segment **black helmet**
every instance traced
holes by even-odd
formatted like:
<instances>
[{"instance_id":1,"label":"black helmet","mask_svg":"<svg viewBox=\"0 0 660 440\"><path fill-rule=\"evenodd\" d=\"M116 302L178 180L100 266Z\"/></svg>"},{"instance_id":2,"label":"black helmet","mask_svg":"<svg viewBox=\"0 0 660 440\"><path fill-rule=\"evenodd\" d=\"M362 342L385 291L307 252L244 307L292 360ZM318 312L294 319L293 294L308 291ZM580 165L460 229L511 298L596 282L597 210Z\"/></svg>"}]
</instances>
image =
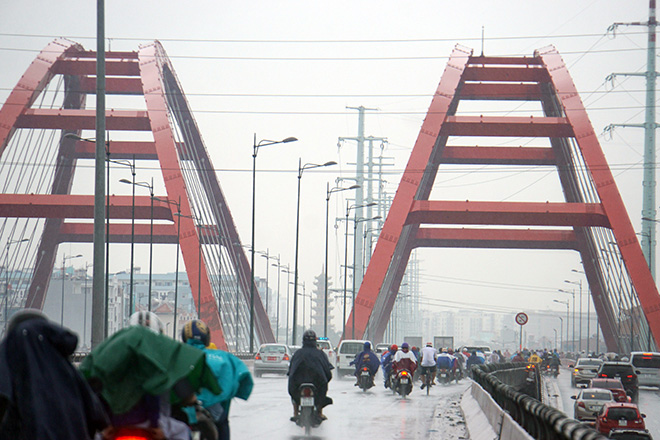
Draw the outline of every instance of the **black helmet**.
<instances>
[{"instance_id":1,"label":"black helmet","mask_svg":"<svg viewBox=\"0 0 660 440\"><path fill-rule=\"evenodd\" d=\"M182 330L182 339L184 343L189 339L194 339L202 342L204 346L208 346L210 342L210 332L208 327L203 321L199 320L192 320L185 324Z\"/></svg>"},{"instance_id":2,"label":"black helmet","mask_svg":"<svg viewBox=\"0 0 660 440\"><path fill-rule=\"evenodd\" d=\"M302 339L303 343L306 342L316 342L317 338L316 333L311 329L304 331Z\"/></svg>"}]
</instances>

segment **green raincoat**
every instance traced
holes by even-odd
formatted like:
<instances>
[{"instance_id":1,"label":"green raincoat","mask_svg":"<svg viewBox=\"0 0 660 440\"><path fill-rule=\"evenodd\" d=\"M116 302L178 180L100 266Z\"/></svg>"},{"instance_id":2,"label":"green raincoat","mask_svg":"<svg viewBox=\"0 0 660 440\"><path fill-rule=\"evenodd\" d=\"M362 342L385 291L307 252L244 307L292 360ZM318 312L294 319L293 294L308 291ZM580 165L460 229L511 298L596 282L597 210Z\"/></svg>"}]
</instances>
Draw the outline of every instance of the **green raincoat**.
<instances>
[{"instance_id":1,"label":"green raincoat","mask_svg":"<svg viewBox=\"0 0 660 440\"><path fill-rule=\"evenodd\" d=\"M146 394L161 395L169 391L180 380L186 378L194 389L198 390L203 387L217 394L222 391L206 363L204 352L179 342L141 326L132 326L119 331L104 341L89 354L80 365L80 370L87 379L97 378L103 384L102 395L114 414L121 414L127 412ZM171 403L178 403L177 397L171 392Z\"/></svg>"}]
</instances>

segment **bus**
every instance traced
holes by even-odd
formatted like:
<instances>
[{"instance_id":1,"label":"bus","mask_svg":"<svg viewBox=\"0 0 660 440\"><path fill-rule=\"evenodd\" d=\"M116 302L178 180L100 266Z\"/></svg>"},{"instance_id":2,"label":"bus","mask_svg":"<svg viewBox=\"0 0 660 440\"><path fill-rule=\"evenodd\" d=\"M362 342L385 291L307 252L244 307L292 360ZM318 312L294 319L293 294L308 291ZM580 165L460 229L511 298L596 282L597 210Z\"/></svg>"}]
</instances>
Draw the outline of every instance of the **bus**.
<instances>
[{"instance_id":1,"label":"bus","mask_svg":"<svg viewBox=\"0 0 660 440\"><path fill-rule=\"evenodd\" d=\"M630 362L638 372L639 370L638 379L638 385L660 387L660 353L656 352L631 352Z\"/></svg>"}]
</instances>

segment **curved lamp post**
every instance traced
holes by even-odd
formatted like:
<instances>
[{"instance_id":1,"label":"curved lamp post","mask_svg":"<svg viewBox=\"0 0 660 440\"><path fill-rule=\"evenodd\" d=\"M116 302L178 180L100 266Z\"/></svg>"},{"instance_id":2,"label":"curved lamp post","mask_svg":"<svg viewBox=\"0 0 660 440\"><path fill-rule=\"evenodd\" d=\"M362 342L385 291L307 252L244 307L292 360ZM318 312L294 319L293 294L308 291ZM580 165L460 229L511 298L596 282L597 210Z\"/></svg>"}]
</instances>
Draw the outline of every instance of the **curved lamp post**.
<instances>
[{"instance_id":1,"label":"curved lamp post","mask_svg":"<svg viewBox=\"0 0 660 440\"><path fill-rule=\"evenodd\" d=\"M353 185L347 188L341 187L337 187L330 189L327 183L326 200L326 216L325 239L325 255L324 278L324 331L323 336L327 337L328 306L328 238L329 216L329 203L331 194L338 192L360 188L360 185Z\"/></svg>"},{"instance_id":2,"label":"curved lamp post","mask_svg":"<svg viewBox=\"0 0 660 440\"><path fill-rule=\"evenodd\" d=\"M255 255L255 229L256 179L256 159L259 148L266 146L294 142L298 140L296 137L288 137L280 141L263 140L256 142L256 133L254 134L253 151L253 162L252 185L252 214L251 251L251 269L250 292L250 323L249 346L251 354L254 350L254 287L255 281L254 277Z\"/></svg>"},{"instance_id":3,"label":"curved lamp post","mask_svg":"<svg viewBox=\"0 0 660 440\"><path fill-rule=\"evenodd\" d=\"M294 266L294 289L293 304L292 343L295 345L297 328L297 305L298 283L298 273L299 237L300 209L301 178L305 170L335 165L338 163L334 161L329 161L323 164L317 164L309 163L302 166L301 159L299 159L298 177L297 198L296 225L295 257Z\"/></svg>"}]
</instances>

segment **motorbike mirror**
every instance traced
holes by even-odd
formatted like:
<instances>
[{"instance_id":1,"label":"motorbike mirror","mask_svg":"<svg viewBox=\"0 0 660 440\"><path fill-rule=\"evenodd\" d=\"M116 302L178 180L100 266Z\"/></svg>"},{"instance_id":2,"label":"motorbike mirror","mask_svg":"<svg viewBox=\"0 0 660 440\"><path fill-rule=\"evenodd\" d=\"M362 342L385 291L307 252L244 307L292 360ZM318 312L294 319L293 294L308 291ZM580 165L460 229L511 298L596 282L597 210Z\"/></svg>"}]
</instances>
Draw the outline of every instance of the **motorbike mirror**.
<instances>
[{"instance_id":1,"label":"motorbike mirror","mask_svg":"<svg viewBox=\"0 0 660 440\"><path fill-rule=\"evenodd\" d=\"M569 397L572 399L575 400L577 399L577 395L574 395Z\"/></svg>"},{"instance_id":2,"label":"motorbike mirror","mask_svg":"<svg viewBox=\"0 0 660 440\"><path fill-rule=\"evenodd\" d=\"M646 418L646 414L642 413L641 416L642 418Z\"/></svg>"},{"instance_id":3,"label":"motorbike mirror","mask_svg":"<svg viewBox=\"0 0 660 440\"><path fill-rule=\"evenodd\" d=\"M569 364L568 366L569 368L573 368L575 366L573 364Z\"/></svg>"}]
</instances>

